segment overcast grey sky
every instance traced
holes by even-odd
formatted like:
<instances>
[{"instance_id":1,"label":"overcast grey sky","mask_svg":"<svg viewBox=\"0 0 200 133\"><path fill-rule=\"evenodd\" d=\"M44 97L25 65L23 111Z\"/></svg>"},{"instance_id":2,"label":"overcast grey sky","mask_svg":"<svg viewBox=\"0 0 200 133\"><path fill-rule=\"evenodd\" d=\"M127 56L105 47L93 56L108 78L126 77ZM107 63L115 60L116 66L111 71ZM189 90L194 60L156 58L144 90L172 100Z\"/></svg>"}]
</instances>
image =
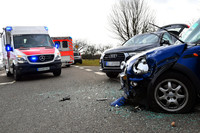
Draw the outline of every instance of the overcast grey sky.
<instances>
[{"instance_id":1,"label":"overcast grey sky","mask_svg":"<svg viewBox=\"0 0 200 133\"><path fill-rule=\"evenodd\" d=\"M0 0L1 17L0 24L0 28L10 25L13 26L38 26L44 25L49 27L49 32L51 36L70 36L75 39L84 39L91 43L100 44L116 44L117 40L113 39L112 34L108 29L108 16L112 7L118 0ZM158 25L162 26L166 24L177 23L187 23L193 20L200 18L199 14L200 10L200 0L146 0L151 8L155 10Z\"/></svg>"}]
</instances>

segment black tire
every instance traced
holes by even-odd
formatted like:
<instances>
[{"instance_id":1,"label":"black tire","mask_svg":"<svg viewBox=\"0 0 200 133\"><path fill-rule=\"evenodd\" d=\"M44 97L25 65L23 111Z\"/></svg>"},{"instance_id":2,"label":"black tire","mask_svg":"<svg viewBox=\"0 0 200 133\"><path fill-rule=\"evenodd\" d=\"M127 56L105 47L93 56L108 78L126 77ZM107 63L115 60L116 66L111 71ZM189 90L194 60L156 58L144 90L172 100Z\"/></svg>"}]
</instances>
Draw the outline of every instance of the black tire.
<instances>
[{"instance_id":1,"label":"black tire","mask_svg":"<svg viewBox=\"0 0 200 133\"><path fill-rule=\"evenodd\" d=\"M82 60L81 59L80 64L82 64Z\"/></svg>"},{"instance_id":2,"label":"black tire","mask_svg":"<svg viewBox=\"0 0 200 133\"><path fill-rule=\"evenodd\" d=\"M57 69L59 70L55 70L53 73L54 76L60 76L61 74L61 69Z\"/></svg>"},{"instance_id":3,"label":"black tire","mask_svg":"<svg viewBox=\"0 0 200 133\"><path fill-rule=\"evenodd\" d=\"M9 77L13 76L12 75L10 71L8 71L7 73L6 71L6 76Z\"/></svg>"},{"instance_id":4,"label":"black tire","mask_svg":"<svg viewBox=\"0 0 200 133\"><path fill-rule=\"evenodd\" d=\"M112 72L107 72L106 75L110 78L117 78L119 74L120 73Z\"/></svg>"},{"instance_id":5,"label":"black tire","mask_svg":"<svg viewBox=\"0 0 200 133\"><path fill-rule=\"evenodd\" d=\"M152 110L157 111L162 111L170 113L186 113L191 111L194 106L196 97L195 90L191 82L187 77L182 74L175 72L167 72L169 73L165 73L159 77L158 78L155 83L150 89L148 92L149 98L149 104Z\"/></svg>"},{"instance_id":6,"label":"black tire","mask_svg":"<svg viewBox=\"0 0 200 133\"><path fill-rule=\"evenodd\" d=\"M14 67L13 72L14 79L17 81L20 81L21 79L21 75L18 70Z\"/></svg>"},{"instance_id":7,"label":"black tire","mask_svg":"<svg viewBox=\"0 0 200 133\"><path fill-rule=\"evenodd\" d=\"M70 65L66 65L66 67L70 67Z\"/></svg>"}]
</instances>

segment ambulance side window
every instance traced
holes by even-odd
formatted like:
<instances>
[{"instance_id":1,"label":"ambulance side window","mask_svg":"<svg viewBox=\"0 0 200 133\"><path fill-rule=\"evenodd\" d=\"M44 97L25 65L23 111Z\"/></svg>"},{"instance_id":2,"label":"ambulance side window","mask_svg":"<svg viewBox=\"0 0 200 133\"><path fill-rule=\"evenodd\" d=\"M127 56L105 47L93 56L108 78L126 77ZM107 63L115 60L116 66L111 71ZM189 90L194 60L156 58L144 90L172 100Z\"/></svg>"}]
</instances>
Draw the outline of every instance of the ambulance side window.
<instances>
[{"instance_id":1,"label":"ambulance side window","mask_svg":"<svg viewBox=\"0 0 200 133\"><path fill-rule=\"evenodd\" d=\"M68 48L68 42L67 41L63 41L62 45L63 47L64 48Z\"/></svg>"}]
</instances>

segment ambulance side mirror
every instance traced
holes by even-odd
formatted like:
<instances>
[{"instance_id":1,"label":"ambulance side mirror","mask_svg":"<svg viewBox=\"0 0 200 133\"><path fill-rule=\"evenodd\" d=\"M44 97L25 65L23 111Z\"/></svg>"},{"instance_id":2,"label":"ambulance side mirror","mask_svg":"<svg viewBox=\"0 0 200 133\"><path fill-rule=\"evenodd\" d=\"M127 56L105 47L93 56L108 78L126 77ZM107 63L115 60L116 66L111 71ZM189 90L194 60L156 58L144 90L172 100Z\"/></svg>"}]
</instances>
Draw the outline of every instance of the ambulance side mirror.
<instances>
[{"instance_id":1,"label":"ambulance side mirror","mask_svg":"<svg viewBox=\"0 0 200 133\"><path fill-rule=\"evenodd\" d=\"M6 44L6 47L5 48L7 52L12 51L13 51L13 49L10 44Z\"/></svg>"}]
</instances>

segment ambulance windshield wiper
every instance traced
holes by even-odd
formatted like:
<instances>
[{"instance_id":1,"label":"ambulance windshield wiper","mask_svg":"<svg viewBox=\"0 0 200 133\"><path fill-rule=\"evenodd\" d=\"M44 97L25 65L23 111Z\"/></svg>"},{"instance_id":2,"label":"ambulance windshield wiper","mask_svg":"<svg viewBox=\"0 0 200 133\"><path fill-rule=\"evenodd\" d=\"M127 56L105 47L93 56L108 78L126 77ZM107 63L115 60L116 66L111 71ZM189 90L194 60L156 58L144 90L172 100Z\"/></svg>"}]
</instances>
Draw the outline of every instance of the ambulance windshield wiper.
<instances>
[{"instance_id":1,"label":"ambulance windshield wiper","mask_svg":"<svg viewBox=\"0 0 200 133\"><path fill-rule=\"evenodd\" d=\"M154 24L150 23L148 23L158 28L168 32L168 33L174 37L182 43L186 43L177 37L177 36L166 29L158 26Z\"/></svg>"}]
</instances>

